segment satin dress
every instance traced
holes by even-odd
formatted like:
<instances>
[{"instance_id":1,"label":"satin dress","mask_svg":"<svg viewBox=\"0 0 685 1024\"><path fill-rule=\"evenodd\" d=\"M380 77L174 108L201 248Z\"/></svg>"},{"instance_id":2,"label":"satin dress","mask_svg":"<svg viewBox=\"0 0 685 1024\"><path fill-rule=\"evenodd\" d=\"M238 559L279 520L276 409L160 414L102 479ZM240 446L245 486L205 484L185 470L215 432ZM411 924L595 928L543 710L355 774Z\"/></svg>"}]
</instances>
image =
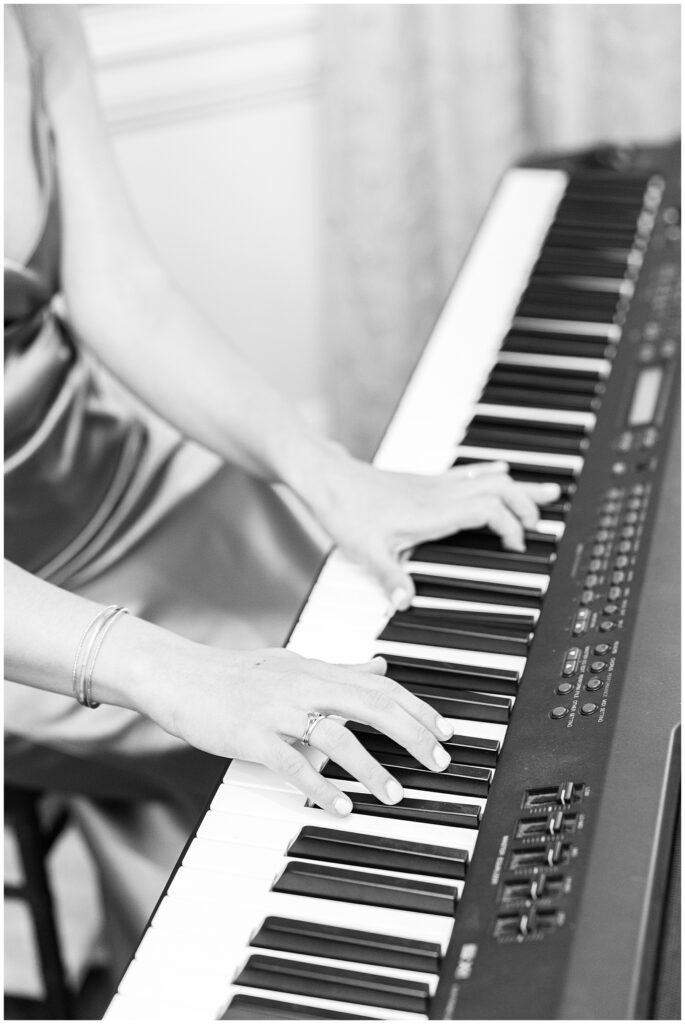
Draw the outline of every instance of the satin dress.
<instances>
[{"instance_id":1,"label":"satin dress","mask_svg":"<svg viewBox=\"0 0 685 1024\"><path fill-rule=\"evenodd\" d=\"M323 559L322 543L302 509L277 490L186 439L127 392L73 336L60 292L60 219L55 152L34 69L33 145L43 198L43 220L33 248L21 263L5 260L5 557L44 579L100 603L125 605L130 612L199 642L234 648L282 645ZM5 773L9 782L72 794L73 808L99 867L115 969L124 964L225 762L192 749L142 717L118 707L82 708L70 697L5 682Z\"/></svg>"}]
</instances>

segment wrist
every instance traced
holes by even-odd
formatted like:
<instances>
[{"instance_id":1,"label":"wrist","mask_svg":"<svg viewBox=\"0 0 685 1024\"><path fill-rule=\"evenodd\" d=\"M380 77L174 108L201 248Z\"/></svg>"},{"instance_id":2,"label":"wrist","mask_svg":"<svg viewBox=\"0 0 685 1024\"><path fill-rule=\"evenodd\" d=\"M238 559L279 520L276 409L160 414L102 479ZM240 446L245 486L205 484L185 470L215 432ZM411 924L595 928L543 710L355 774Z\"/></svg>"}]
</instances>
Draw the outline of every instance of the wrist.
<instances>
[{"instance_id":1,"label":"wrist","mask_svg":"<svg viewBox=\"0 0 685 1024\"><path fill-rule=\"evenodd\" d=\"M312 434L300 440L293 449L290 457L284 460L281 476L282 481L301 498L317 518L321 519L331 507L335 505L343 483L356 461L342 445L334 440L317 435Z\"/></svg>"}]
</instances>

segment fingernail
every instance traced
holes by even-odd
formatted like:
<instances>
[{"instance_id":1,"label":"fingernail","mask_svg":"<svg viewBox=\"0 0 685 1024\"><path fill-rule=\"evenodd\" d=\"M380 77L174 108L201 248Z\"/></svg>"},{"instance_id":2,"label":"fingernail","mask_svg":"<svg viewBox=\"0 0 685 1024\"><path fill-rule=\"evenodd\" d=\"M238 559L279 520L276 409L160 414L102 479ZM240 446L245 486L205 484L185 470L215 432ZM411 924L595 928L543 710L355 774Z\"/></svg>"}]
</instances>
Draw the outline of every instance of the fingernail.
<instances>
[{"instance_id":1,"label":"fingernail","mask_svg":"<svg viewBox=\"0 0 685 1024\"><path fill-rule=\"evenodd\" d=\"M397 587L392 593L391 598L391 604L394 610L405 610L411 605L411 597L407 590L401 587Z\"/></svg>"},{"instance_id":2,"label":"fingernail","mask_svg":"<svg viewBox=\"0 0 685 1024\"><path fill-rule=\"evenodd\" d=\"M334 803L334 808L337 814L341 816L345 816L351 813L352 809L352 802L346 797L341 795L340 797L337 797Z\"/></svg>"},{"instance_id":3,"label":"fingernail","mask_svg":"<svg viewBox=\"0 0 685 1024\"><path fill-rule=\"evenodd\" d=\"M436 717L436 725L439 732L447 739L451 738L454 732L453 727L448 721L440 716Z\"/></svg>"},{"instance_id":4,"label":"fingernail","mask_svg":"<svg viewBox=\"0 0 685 1024\"><path fill-rule=\"evenodd\" d=\"M394 804L398 803L403 799L404 792L402 787L396 780L392 779L387 782L385 787L389 800Z\"/></svg>"},{"instance_id":5,"label":"fingernail","mask_svg":"<svg viewBox=\"0 0 685 1024\"><path fill-rule=\"evenodd\" d=\"M450 763L451 759L449 754L440 746L436 745L433 752L434 759L440 769L445 769Z\"/></svg>"}]
</instances>

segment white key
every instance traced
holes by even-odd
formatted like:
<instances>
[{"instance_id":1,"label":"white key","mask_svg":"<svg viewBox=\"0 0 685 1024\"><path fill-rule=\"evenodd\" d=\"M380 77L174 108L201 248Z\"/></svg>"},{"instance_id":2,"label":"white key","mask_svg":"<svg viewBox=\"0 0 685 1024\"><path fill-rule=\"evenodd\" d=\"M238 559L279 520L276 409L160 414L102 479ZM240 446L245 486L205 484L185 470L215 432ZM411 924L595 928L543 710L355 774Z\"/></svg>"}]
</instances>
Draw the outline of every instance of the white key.
<instances>
[{"instance_id":1,"label":"white key","mask_svg":"<svg viewBox=\"0 0 685 1024\"><path fill-rule=\"evenodd\" d=\"M477 582L509 585L533 588L543 595L547 592L550 577L543 574L456 565L409 560L405 566L410 573L419 573L457 580L469 580Z\"/></svg>"},{"instance_id":2,"label":"white key","mask_svg":"<svg viewBox=\"0 0 685 1024\"><path fill-rule=\"evenodd\" d=\"M454 920L445 916L426 914L392 908L364 906L361 912L359 905L345 902L262 890L250 883L244 886L237 885L229 916L210 912L206 904L193 898L167 895L161 902L152 922L152 928L158 928L168 934L176 932L194 934L206 945L216 945L229 953L234 948L236 936L248 942L248 937L269 915L319 924L436 943L444 951L451 935Z\"/></svg>"},{"instance_id":3,"label":"white key","mask_svg":"<svg viewBox=\"0 0 685 1024\"><path fill-rule=\"evenodd\" d=\"M206 838L219 838L231 832L231 815L240 814L290 820L302 826L309 824L322 827L367 834L465 849L471 852L475 844L474 830L455 827L413 822L353 813L342 819L315 807L307 807L303 805L304 798L294 797L286 793L269 792L222 784L219 788L212 803L212 809L219 820L214 822L212 835L205 831ZM220 828L223 820L223 834Z\"/></svg>"},{"instance_id":4,"label":"white key","mask_svg":"<svg viewBox=\"0 0 685 1024\"><path fill-rule=\"evenodd\" d=\"M532 450L525 450L503 449L492 447L481 447L469 445L458 445L457 450L457 457L476 459L477 461L502 460L514 466L519 463L525 463L540 467L544 470L554 471L554 469L569 470L576 475L581 472L584 460L580 457L566 454L540 452Z\"/></svg>"},{"instance_id":5,"label":"white key","mask_svg":"<svg viewBox=\"0 0 685 1024\"><path fill-rule=\"evenodd\" d=\"M585 357L573 357L549 354L523 353L503 351L498 354L497 365L508 365L529 366L579 372L588 372L596 374L600 378L608 377L612 368L612 363L605 359Z\"/></svg>"},{"instance_id":6,"label":"white key","mask_svg":"<svg viewBox=\"0 0 685 1024\"><path fill-rule=\"evenodd\" d=\"M615 324L608 324L533 317L516 317L511 325L516 329L544 332L560 332L584 337L593 336L598 336L609 341L619 342L621 335L621 328Z\"/></svg>"},{"instance_id":7,"label":"white key","mask_svg":"<svg viewBox=\"0 0 685 1024\"><path fill-rule=\"evenodd\" d=\"M391 655L421 658L428 661L440 661L467 667L471 666L477 668L494 668L517 672L519 679L523 673L526 659L518 656L494 654L489 652L461 650L454 648L442 648L430 645L402 643L396 641L376 640L374 646L374 652L383 655Z\"/></svg>"},{"instance_id":8,"label":"white key","mask_svg":"<svg viewBox=\"0 0 685 1024\"><path fill-rule=\"evenodd\" d=\"M556 520L551 520L541 519L536 523L535 530L539 532L544 532L550 534L558 540L560 540L564 533L565 528L564 523ZM544 506L542 506L540 511L544 511Z\"/></svg>"},{"instance_id":9,"label":"white key","mask_svg":"<svg viewBox=\"0 0 685 1024\"><path fill-rule=\"evenodd\" d=\"M595 414L579 411L565 410L543 407L511 406L486 403L480 403L475 406L474 415L484 416L497 419L499 418L528 421L535 423L541 423L576 426L584 427L586 431L591 432L597 423Z\"/></svg>"},{"instance_id":10,"label":"white key","mask_svg":"<svg viewBox=\"0 0 685 1024\"><path fill-rule=\"evenodd\" d=\"M414 981L422 983L428 986L430 996L434 996L438 981L436 976L432 974L360 962L321 957L300 953L295 954L287 951L273 950L262 947L250 947L246 952L245 960L250 955L258 953L277 959L291 960L294 958L300 963L316 964L327 967L383 977Z\"/></svg>"},{"instance_id":11,"label":"white key","mask_svg":"<svg viewBox=\"0 0 685 1024\"><path fill-rule=\"evenodd\" d=\"M417 596L412 601L413 607L457 612L461 611L478 612L482 613L486 622L488 614L508 614L514 616L532 616L536 623L539 617L539 610L535 608L501 605L472 601L467 601L445 598Z\"/></svg>"},{"instance_id":12,"label":"white key","mask_svg":"<svg viewBox=\"0 0 685 1024\"><path fill-rule=\"evenodd\" d=\"M131 1021L137 1024L142 1021L160 1021L179 1020L184 1022L205 1020L210 1021L216 1020L217 1014L200 1006L197 994L187 1002L176 1002L169 1004L164 1001L160 1001L158 992L152 990L145 993L132 996L115 995L103 1018L109 1021Z\"/></svg>"},{"instance_id":13,"label":"white key","mask_svg":"<svg viewBox=\"0 0 685 1024\"><path fill-rule=\"evenodd\" d=\"M193 980L193 975L189 972L181 970L172 972L134 959L122 979L119 988L122 997L141 1002L156 993L159 1007L167 1008L172 1012L177 1003L187 1004L194 1003L195 1010L190 1020L198 1019L198 1015L203 1018L216 1019L220 1014L226 1002L226 992L231 979L229 974L222 977L221 973L203 975L199 984L199 979ZM239 957L239 951L235 950L235 957Z\"/></svg>"}]
</instances>

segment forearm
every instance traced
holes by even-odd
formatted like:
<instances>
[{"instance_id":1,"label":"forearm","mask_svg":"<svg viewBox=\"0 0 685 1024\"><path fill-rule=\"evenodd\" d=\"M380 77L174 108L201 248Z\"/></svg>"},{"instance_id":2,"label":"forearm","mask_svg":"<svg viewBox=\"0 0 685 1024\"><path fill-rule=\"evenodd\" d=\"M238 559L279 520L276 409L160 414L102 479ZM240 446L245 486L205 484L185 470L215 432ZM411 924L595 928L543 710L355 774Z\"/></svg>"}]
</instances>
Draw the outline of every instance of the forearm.
<instances>
[{"instance_id":1,"label":"forearm","mask_svg":"<svg viewBox=\"0 0 685 1024\"><path fill-rule=\"evenodd\" d=\"M54 586L5 561L5 676L15 682L67 695L72 695L72 671L79 644L89 624L102 606ZM154 688L161 673L149 671L151 664L172 656L178 645L188 646L189 641L128 614L118 621L100 649L96 665L94 696L98 701L146 713L155 700Z\"/></svg>"},{"instance_id":2,"label":"forearm","mask_svg":"<svg viewBox=\"0 0 685 1024\"><path fill-rule=\"evenodd\" d=\"M220 330L165 275L151 257L149 265L138 269L138 281L131 280L136 268L117 274L102 293L102 306L96 311L79 299L72 304L75 329L85 342L104 355L109 366L133 391L182 432L227 458L268 479L284 482L311 503L311 492L342 460L349 458L339 446L317 434L302 418L292 403L269 383L248 362Z\"/></svg>"}]
</instances>

